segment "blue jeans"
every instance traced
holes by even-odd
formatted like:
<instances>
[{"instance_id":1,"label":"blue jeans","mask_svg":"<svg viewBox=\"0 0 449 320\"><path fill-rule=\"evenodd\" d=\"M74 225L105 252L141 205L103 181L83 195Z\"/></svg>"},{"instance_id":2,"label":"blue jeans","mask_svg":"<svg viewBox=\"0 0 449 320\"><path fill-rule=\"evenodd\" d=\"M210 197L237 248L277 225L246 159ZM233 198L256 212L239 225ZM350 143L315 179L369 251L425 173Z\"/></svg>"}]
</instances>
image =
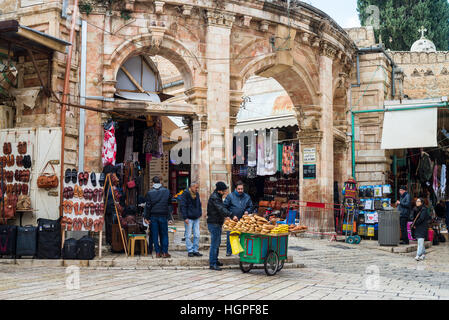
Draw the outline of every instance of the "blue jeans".
<instances>
[{"instance_id":1,"label":"blue jeans","mask_svg":"<svg viewBox=\"0 0 449 320\"><path fill-rule=\"evenodd\" d=\"M151 228L152 240L156 254L164 253L168 253L168 217L158 216L150 216L151 224ZM160 246L159 243L159 238L160 240Z\"/></svg>"},{"instance_id":2,"label":"blue jeans","mask_svg":"<svg viewBox=\"0 0 449 320\"><path fill-rule=\"evenodd\" d=\"M200 228L200 218L193 220L188 218L189 222L187 225L184 221L185 227L185 240L186 246L188 253L191 253L198 252L199 248ZM193 232L193 244L191 238L192 234L192 230Z\"/></svg>"},{"instance_id":3,"label":"blue jeans","mask_svg":"<svg viewBox=\"0 0 449 320\"><path fill-rule=\"evenodd\" d=\"M209 256L209 262L210 266L217 266L219 251L220 244L221 242L222 226L218 224L208 224L208 229L210 233L211 237L210 251Z\"/></svg>"},{"instance_id":4,"label":"blue jeans","mask_svg":"<svg viewBox=\"0 0 449 320\"><path fill-rule=\"evenodd\" d=\"M418 257L425 254L425 245L424 240L426 239L422 238L417 238L418 246L417 251L417 255Z\"/></svg>"},{"instance_id":5,"label":"blue jeans","mask_svg":"<svg viewBox=\"0 0 449 320\"><path fill-rule=\"evenodd\" d=\"M226 253L228 254L232 254L232 248L230 242L230 237L229 239L230 233L230 231L227 231L226 249Z\"/></svg>"}]
</instances>

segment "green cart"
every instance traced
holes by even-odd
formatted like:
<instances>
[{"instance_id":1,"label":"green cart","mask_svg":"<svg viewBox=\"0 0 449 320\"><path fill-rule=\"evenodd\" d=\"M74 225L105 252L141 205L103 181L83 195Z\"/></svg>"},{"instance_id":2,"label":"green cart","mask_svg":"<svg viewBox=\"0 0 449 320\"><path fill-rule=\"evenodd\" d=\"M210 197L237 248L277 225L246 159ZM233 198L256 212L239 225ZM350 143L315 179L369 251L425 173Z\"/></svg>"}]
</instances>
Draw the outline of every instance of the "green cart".
<instances>
[{"instance_id":1,"label":"green cart","mask_svg":"<svg viewBox=\"0 0 449 320\"><path fill-rule=\"evenodd\" d=\"M244 251L240 253L240 269L245 273L249 272L253 267L254 264L263 264L267 275L272 276L282 269L287 258L288 240L288 234L280 234L266 235L258 234L242 233L240 236L240 243L244 250Z\"/></svg>"}]
</instances>

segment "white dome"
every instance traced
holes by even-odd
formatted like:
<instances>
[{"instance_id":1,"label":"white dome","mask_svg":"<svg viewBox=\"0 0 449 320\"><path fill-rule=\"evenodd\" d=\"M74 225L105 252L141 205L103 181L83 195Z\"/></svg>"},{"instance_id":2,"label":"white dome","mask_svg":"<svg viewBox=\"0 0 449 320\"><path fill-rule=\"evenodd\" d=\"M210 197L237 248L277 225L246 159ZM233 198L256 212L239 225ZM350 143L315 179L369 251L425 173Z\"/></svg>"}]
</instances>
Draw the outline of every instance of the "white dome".
<instances>
[{"instance_id":1,"label":"white dome","mask_svg":"<svg viewBox=\"0 0 449 320\"><path fill-rule=\"evenodd\" d=\"M433 42L432 41L425 38L422 38L418 40L412 45L411 50L413 52L436 52L436 48Z\"/></svg>"}]
</instances>

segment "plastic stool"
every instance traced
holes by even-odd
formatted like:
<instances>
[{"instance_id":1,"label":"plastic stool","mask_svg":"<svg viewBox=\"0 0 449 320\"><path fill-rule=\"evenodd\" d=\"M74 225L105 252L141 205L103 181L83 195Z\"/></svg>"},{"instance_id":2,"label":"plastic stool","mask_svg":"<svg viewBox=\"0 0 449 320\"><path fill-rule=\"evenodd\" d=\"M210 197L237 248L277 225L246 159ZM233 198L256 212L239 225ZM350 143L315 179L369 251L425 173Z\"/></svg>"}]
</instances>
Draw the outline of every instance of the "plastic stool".
<instances>
[{"instance_id":1,"label":"plastic stool","mask_svg":"<svg viewBox=\"0 0 449 320\"><path fill-rule=\"evenodd\" d=\"M134 257L135 245L135 241L140 241L141 251L141 255L143 251L146 257L147 255L147 249L148 245L146 237L146 235L142 234L128 234L128 253L130 252L131 257Z\"/></svg>"}]
</instances>

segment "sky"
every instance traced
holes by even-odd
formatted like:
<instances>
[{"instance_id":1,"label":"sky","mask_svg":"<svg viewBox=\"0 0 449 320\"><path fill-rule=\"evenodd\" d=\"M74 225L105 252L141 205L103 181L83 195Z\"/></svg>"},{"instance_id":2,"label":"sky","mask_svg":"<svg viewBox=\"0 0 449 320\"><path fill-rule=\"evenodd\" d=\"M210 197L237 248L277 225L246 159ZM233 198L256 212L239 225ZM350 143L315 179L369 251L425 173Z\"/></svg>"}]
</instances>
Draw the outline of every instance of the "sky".
<instances>
[{"instance_id":1,"label":"sky","mask_svg":"<svg viewBox=\"0 0 449 320\"><path fill-rule=\"evenodd\" d=\"M357 7L357 0L301 0L319 9L327 14L337 22L340 26L344 28L359 27L360 23L358 16Z\"/></svg>"}]
</instances>

